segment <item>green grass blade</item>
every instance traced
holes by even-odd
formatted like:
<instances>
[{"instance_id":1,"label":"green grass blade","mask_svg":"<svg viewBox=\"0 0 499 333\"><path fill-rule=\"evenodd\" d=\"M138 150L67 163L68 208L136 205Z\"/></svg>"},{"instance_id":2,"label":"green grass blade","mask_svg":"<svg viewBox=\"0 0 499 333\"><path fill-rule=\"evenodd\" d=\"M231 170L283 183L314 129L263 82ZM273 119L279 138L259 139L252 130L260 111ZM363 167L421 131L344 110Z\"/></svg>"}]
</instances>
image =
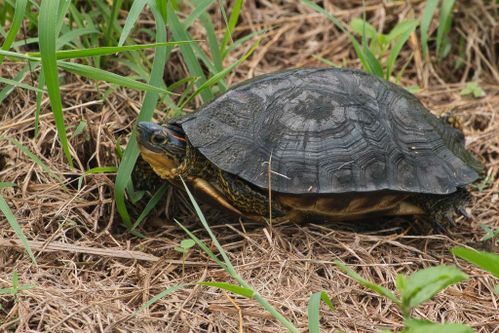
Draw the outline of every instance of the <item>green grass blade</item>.
<instances>
[{"instance_id":1,"label":"green grass blade","mask_svg":"<svg viewBox=\"0 0 499 333\"><path fill-rule=\"evenodd\" d=\"M199 84L203 84L206 80L204 73L200 64L194 53L193 49L190 44L179 45L183 57L186 64L191 74L199 77ZM187 32L186 28L178 19L173 8L171 3L169 1L167 10L168 22L169 26L171 29L175 40L193 40ZM204 101L207 101L214 97L210 90L204 90L200 93Z\"/></svg>"},{"instance_id":2,"label":"green grass blade","mask_svg":"<svg viewBox=\"0 0 499 333\"><path fill-rule=\"evenodd\" d=\"M364 278L344 264L344 263L338 260L335 260L334 263L344 272L350 277L357 282L367 288L370 289L380 295L386 297L396 304L400 305L400 300L389 290L370 281Z\"/></svg>"},{"instance_id":3,"label":"green grass blade","mask_svg":"<svg viewBox=\"0 0 499 333\"><path fill-rule=\"evenodd\" d=\"M24 83L22 83L18 81L0 77L0 83L1 83L15 87L19 87L25 89L43 93L43 90L36 88Z\"/></svg>"},{"instance_id":4,"label":"green grass blade","mask_svg":"<svg viewBox=\"0 0 499 333\"><path fill-rule=\"evenodd\" d=\"M200 220L202 224L208 233L212 241L222 257L226 266L230 274L235 274L235 270L227 255L210 228L208 223L198 204L189 189L186 184L182 178L180 178L194 208L196 213Z\"/></svg>"},{"instance_id":5,"label":"green grass blade","mask_svg":"<svg viewBox=\"0 0 499 333\"><path fill-rule=\"evenodd\" d=\"M63 26L66 14L71 3L71 1L70 1L64 0L66 1L60 1L59 4L59 8L57 12L57 21L55 31L57 36L59 35Z\"/></svg>"},{"instance_id":6,"label":"green grass blade","mask_svg":"<svg viewBox=\"0 0 499 333\"><path fill-rule=\"evenodd\" d=\"M242 8L243 0L235 0L231 9L231 12L224 35L222 43L220 49L220 53L223 55L224 59L226 55L225 51L227 46L229 42L232 38L232 34L235 27L239 18L241 9ZM221 9L223 12L223 5L221 5Z\"/></svg>"},{"instance_id":7,"label":"green grass blade","mask_svg":"<svg viewBox=\"0 0 499 333\"><path fill-rule=\"evenodd\" d=\"M421 20L420 32L421 44L423 56L426 60L428 53L428 42L429 36L428 32L433 16L438 4L439 0L428 0L424 9Z\"/></svg>"},{"instance_id":8,"label":"green grass blade","mask_svg":"<svg viewBox=\"0 0 499 333\"><path fill-rule=\"evenodd\" d=\"M22 230L16 219L2 195L0 195L0 210L15 233L20 240L32 261L36 266L37 262L30 247L27 239L22 231Z\"/></svg>"},{"instance_id":9,"label":"green grass blade","mask_svg":"<svg viewBox=\"0 0 499 333\"><path fill-rule=\"evenodd\" d=\"M93 34L97 34L100 32L96 29L94 28L81 28L77 29L74 29L61 35L57 40L56 43L56 49L58 50L71 42L73 42L77 39L83 36ZM56 56L57 54L59 52L56 52Z\"/></svg>"},{"instance_id":10,"label":"green grass blade","mask_svg":"<svg viewBox=\"0 0 499 333\"><path fill-rule=\"evenodd\" d=\"M37 138L39 134L39 115L40 117L42 99L44 94L39 92L36 95L36 104L35 115L34 130L34 134L35 138ZM38 89L42 90L45 85L45 76L42 68L40 71L38 78Z\"/></svg>"},{"instance_id":11,"label":"green grass blade","mask_svg":"<svg viewBox=\"0 0 499 333\"><path fill-rule=\"evenodd\" d=\"M394 64L402 48L405 44L409 38L411 33L415 30L419 23L415 20L409 20L404 22L401 25L397 25L392 31L387 39L391 39L394 35L396 39L392 48L389 54L386 66L386 79L389 80L391 76ZM391 37L390 35L395 31L397 27L399 27L395 33Z\"/></svg>"},{"instance_id":12,"label":"green grass blade","mask_svg":"<svg viewBox=\"0 0 499 333\"><path fill-rule=\"evenodd\" d=\"M3 137L4 136L0 136L0 140L4 140L8 141L17 147L21 152L27 156L35 163L40 166L42 170L43 170L48 174L54 179L60 183L62 184L64 182L64 178L63 178L56 172L50 169L45 163L26 147L18 141L16 139Z\"/></svg>"},{"instance_id":13,"label":"green grass blade","mask_svg":"<svg viewBox=\"0 0 499 333\"><path fill-rule=\"evenodd\" d=\"M5 188L17 186L15 183L11 182L0 182L0 189Z\"/></svg>"},{"instance_id":14,"label":"green grass blade","mask_svg":"<svg viewBox=\"0 0 499 333\"><path fill-rule=\"evenodd\" d=\"M200 19L201 23L205 29L207 38L208 45L213 59L213 63L215 71L219 72L223 70L222 58L219 47L214 25L213 24L210 15L204 12Z\"/></svg>"},{"instance_id":15,"label":"green grass blade","mask_svg":"<svg viewBox=\"0 0 499 333\"><path fill-rule=\"evenodd\" d=\"M42 60L40 58L32 57L29 56L22 53L12 52L10 51L0 50L0 55L15 59L22 60L27 60L38 62Z\"/></svg>"},{"instance_id":16,"label":"green grass blade","mask_svg":"<svg viewBox=\"0 0 499 333\"><path fill-rule=\"evenodd\" d=\"M320 308L320 303L321 299L331 310L334 310L334 307L329 297L326 292L320 291L312 294L309 300L308 307L308 321L309 333L320 333L320 316L319 312Z\"/></svg>"},{"instance_id":17,"label":"green grass blade","mask_svg":"<svg viewBox=\"0 0 499 333\"><path fill-rule=\"evenodd\" d=\"M122 4L122 0L113 0L112 3L111 15L110 16L107 23L108 23L104 38L104 44L108 46L113 45L112 35L113 35L114 26L116 22L118 17L119 11L121 8Z\"/></svg>"},{"instance_id":18,"label":"green grass blade","mask_svg":"<svg viewBox=\"0 0 499 333\"><path fill-rule=\"evenodd\" d=\"M203 83L183 104L181 107L181 109L191 100L198 94L207 89L221 80L236 67L239 65L249 57L259 45L259 40L253 44L250 50L237 61L229 66L223 70L217 73L208 80Z\"/></svg>"},{"instance_id":19,"label":"green grass blade","mask_svg":"<svg viewBox=\"0 0 499 333\"><path fill-rule=\"evenodd\" d=\"M141 312L155 303L162 298L184 287L184 285L182 284L177 284L165 290L151 298L150 300L145 303L138 309L132 315L136 316L141 313Z\"/></svg>"},{"instance_id":20,"label":"green grass blade","mask_svg":"<svg viewBox=\"0 0 499 333\"><path fill-rule=\"evenodd\" d=\"M455 0L443 0L442 6L441 6L440 10L439 25L437 31L436 52L440 59L443 55L443 48L445 41L446 35L450 29L452 21L452 9L454 5Z\"/></svg>"},{"instance_id":21,"label":"green grass blade","mask_svg":"<svg viewBox=\"0 0 499 333\"><path fill-rule=\"evenodd\" d=\"M57 64L62 68L70 72L89 78L93 80L101 80L110 83L125 87L141 90L163 94L171 94L171 92L153 85L144 83L130 79L131 78L126 77L94 67L76 63L72 63L60 61Z\"/></svg>"},{"instance_id":22,"label":"green grass blade","mask_svg":"<svg viewBox=\"0 0 499 333\"><path fill-rule=\"evenodd\" d=\"M156 191L147 204L131 228L131 231L135 230L140 223L146 218L157 205L164 196L165 193L169 185L165 183Z\"/></svg>"},{"instance_id":23,"label":"green grass blade","mask_svg":"<svg viewBox=\"0 0 499 333\"><path fill-rule=\"evenodd\" d=\"M207 231L213 243L221 255L224 261L223 267L229 275L233 278L244 288L253 290L247 282L241 277L239 275L234 268L227 255L213 233L202 212L199 206L182 178L180 178L198 217L206 231ZM261 304L263 308L273 315L277 320L287 328L289 332L296 333L301 332L288 320L267 301L262 296L255 292L253 297L257 302ZM196 240L190 235L193 240Z\"/></svg>"},{"instance_id":24,"label":"green grass blade","mask_svg":"<svg viewBox=\"0 0 499 333\"><path fill-rule=\"evenodd\" d=\"M15 10L14 15L12 19L11 25L7 34L1 48L3 50L9 50L11 46L14 41L16 36L20 29L24 15L26 10L27 0L17 0L15 3ZM0 64L3 62L4 56L0 55Z\"/></svg>"},{"instance_id":25,"label":"green grass blade","mask_svg":"<svg viewBox=\"0 0 499 333\"><path fill-rule=\"evenodd\" d=\"M203 0L199 1L196 1L195 6L194 6L192 11L189 15L184 21L184 26L189 27L193 24L195 20L208 10L209 7L213 4L214 0Z\"/></svg>"},{"instance_id":26,"label":"green grass blade","mask_svg":"<svg viewBox=\"0 0 499 333\"><path fill-rule=\"evenodd\" d=\"M115 166L102 166L100 167L95 167L85 171L85 174L88 175L94 174L109 173L113 173L117 172L118 168Z\"/></svg>"},{"instance_id":27,"label":"green grass blade","mask_svg":"<svg viewBox=\"0 0 499 333\"><path fill-rule=\"evenodd\" d=\"M479 251L462 247L455 247L450 250L453 254L470 263L487 271L493 275L497 278L499 278L499 255L489 252Z\"/></svg>"},{"instance_id":28,"label":"green grass blade","mask_svg":"<svg viewBox=\"0 0 499 333\"><path fill-rule=\"evenodd\" d=\"M221 267L226 270L226 265L217 257L205 243L196 236L188 229L181 224L178 220L174 219L176 223L180 226L197 245L209 256Z\"/></svg>"},{"instance_id":29,"label":"green grass blade","mask_svg":"<svg viewBox=\"0 0 499 333\"><path fill-rule=\"evenodd\" d=\"M301 0L302 3L308 7L320 13L326 17L336 26L344 33L348 36L361 63L364 69L369 72L377 75L383 78L383 72L381 66L377 61L374 56L366 47L365 51L360 45L356 39L344 26L338 19L323 8L309 0Z\"/></svg>"},{"instance_id":30,"label":"green grass blade","mask_svg":"<svg viewBox=\"0 0 499 333\"><path fill-rule=\"evenodd\" d=\"M3 88L0 92L0 104L2 104L3 100L10 95L11 92L15 89L15 85L7 85L7 86ZM25 65L16 75L13 79L13 81L19 82L23 80L30 69L28 65Z\"/></svg>"},{"instance_id":31,"label":"green grass blade","mask_svg":"<svg viewBox=\"0 0 499 333\"><path fill-rule=\"evenodd\" d=\"M125 192L131 176L134 166L139 154L135 130L130 137L117 173L115 184L115 198L117 210L125 225L129 229L133 226L126 207L125 198ZM156 48L149 82L150 86L159 87L163 86L163 75L167 58L171 50L171 47ZM159 97L158 92L150 90L146 92L142 106L138 117L138 121L147 121L151 120L153 113ZM156 43L162 43L166 42L166 32L164 28L165 24L161 15L154 4L150 2L150 6L156 22Z\"/></svg>"},{"instance_id":32,"label":"green grass blade","mask_svg":"<svg viewBox=\"0 0 499 333\"><path fill-rule=\"evenodd\" d=\"M253 290L229 283L223 282L199 282L198 284L206 286L209 286L219 288L247 298L251 298L253 297L255 293Z\"/></svg>"},{"instance_id":33,"label":"green grass blade","mask_svg":"<svg viewBox=\"0 0 499 333\"><path fill-rule=\"evenodd\" d=\"M156 43L136 45L132 45L113 47L102 47L85 49L67 50L57 51L56 56L58 60L65 59L88 57L107 55L115 54L121 52L130 51L134 51L155 48L167 46L174 46L178 44L183 44L192 43L196 41L175 41L173 42ZM39 52L33 52L29 53L26 53L30 56L35 57L39 57Z\"/></svg>"},{"instance_id":34,"label":"green grass blade","mask_svg":"<svg viewBox=\"0 0 499 333\"><path fill-rule=\"evenodd\" d=\"M271 30L269 29L260 29L246 35L238 39L231 44L226 48L226 53L229 53L233 51L239 47L246 42L257 36L263 35L264 34L269 31Z\"/></svg>"},{"instance_id":35,"label":"green grass blade","mask_svg":"<svg viewBox=\"0 0 499 333\"><path fill-rule=\"evenodd\" d=\"M129 11L124 25L119 39L118 46L122 46L125 42L139 17L147 2L147 0L134 0L132 5Z\"/></svg>"},{"instance_id":36,"label":"green grass blade","mask_svg":"<svg viewBox=\"0 0 499 333\"><path fill-rule=\"evenodd\" d=\"M45 75L46 83L51 106L54 117L59 139L67 160L71 168L73 167L73 161L69 147L64 120L60 91L56 57L55 58L56 44L56 23L54 19L54 13L57 13L59 8L59 0L43 0L40 7L39 22L39 44L41 55L42 68Z\"/></svg>"}]
</instances>

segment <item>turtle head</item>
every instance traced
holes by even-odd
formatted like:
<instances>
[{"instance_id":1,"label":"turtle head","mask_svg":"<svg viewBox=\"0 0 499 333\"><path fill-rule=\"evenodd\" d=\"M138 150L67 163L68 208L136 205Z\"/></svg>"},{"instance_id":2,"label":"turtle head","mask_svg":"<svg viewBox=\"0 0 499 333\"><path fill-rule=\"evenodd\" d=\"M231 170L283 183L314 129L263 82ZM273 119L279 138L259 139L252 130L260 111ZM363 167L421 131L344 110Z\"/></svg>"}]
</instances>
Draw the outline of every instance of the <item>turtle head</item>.
<instances>
[{"instance_id":1,"label":"turtle head","mask_svg":"<svg viewBox=\"0 0 499 333\"><path fill-rule=\"evenodd\" d=\"M138 136L138 141L141 154L144 160L149 163L155 172L163 178L170 179L175 177L177 169L181 164L185 158L186 144L185 134L179 125L172 123L166 124L162 126L152 122L139 122L137 126Z\"/></svg>"}]
</instances>

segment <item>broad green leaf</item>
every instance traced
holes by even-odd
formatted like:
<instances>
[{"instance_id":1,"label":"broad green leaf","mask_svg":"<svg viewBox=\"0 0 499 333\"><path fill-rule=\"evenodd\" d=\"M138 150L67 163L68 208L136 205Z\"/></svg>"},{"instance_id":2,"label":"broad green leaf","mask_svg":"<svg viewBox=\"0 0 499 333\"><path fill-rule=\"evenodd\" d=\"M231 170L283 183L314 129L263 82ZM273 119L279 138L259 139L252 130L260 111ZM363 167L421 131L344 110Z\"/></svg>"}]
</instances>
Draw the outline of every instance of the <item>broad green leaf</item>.
<instances>
[{"instance_id":1,"label":"broad green leaf","mask_svg":"<svg viewBox=\"0 0 499 333\"><path fill-rule=\"evenodd\" d=\"M455 266L440 265L416 271L407 278L406 287L401 293L402 304L404 312L406 312L432 297L439 292L451 285L465 280L469 277Z\"/></svg>"},{"instance_id":2,"label":"broad green leaf","mask_svg":"<svg viewBox=\"0 0 499 333\"><path fill-rule=\"evenodd\" d=\"M366 37L370 39L377 39L378 33L374 27L369 23L363 20L364 19L355 18L351 20L350 25L351 29L356 33L361 36L365 33Z\"/></svg>"},{"instance_id":3,"label":"broad green leaf","mask_svg":"<svg viewBox=\"0 0 499 333\"><path fill-rule=\"evenodd\" d=\"M338 260L335 260L334 263L350 277L356 281L360 284L369 289L370 289L380 295L386 297L395 303L395 304L400 305L400 300L389 290L364 278L344 264L344 263Z\"/></svg>"},{"instance_id":4,"label":"broad green leaf","mask_svg":"<svg viewBox=\"0 0 499 333\"><path fill-rule=\"evenodd\" d=\"M309 333L320 333L320 318L319 313L320 307L320 303L321 299L331 310L334 310L334 307L329 297L325 291L320 291L312 294L309 300L308 307L308 321Z\"/></svg>"},{"instance_id":5,"label":"broad green leaf","mask_svg":"<svg viewBox=\"0 0 499 333\"><path fill-rule=\"evenodd\" d=\"M161 292L153 297L134 312L133 313L134 316L136 316L140 313L145 309L149 307L153 304L155 303L162 298L184 287L186 285L182 284L177 284Z\"/></svg>"},{"instance_id":6,"label":"broad green leaf","mask_svg":"<svg viewBox=\"0 0 499 333\"><path fill-rule=\"evenodd\" d=\"M196 244L194 240L190 239L184 239L186 240L182 240L180 246L183 248L187 249L191 248Z\"/></svg>"},{"instance_id":7,"label":"broad green leaf","mask_svg":"<svg viewBox=\"0 0 499 333\"><path fill-rule=\"evenodd\" d=\"M421 20L420 32L421 36L421 42L423 57L426 59L428 52L428 43L429 35L428 33L430 24L433 16L438 4L439 0L428 0L424 9Z\"/></svg>"},{"instance_id":8,"label":"broad green leaf","mask_svg":"<svg viewBox=\"0 0 499 333\"><path fill-rule=\"evenodd\" d=\"M236 285L224 282L199 282L198 284L206 286L209 286L218 288L229 291L235 294L248 298L252 298L254 294L253 290Z\"/></svg>"},{"instance_id":9,"label":"broad green leaf","mask_svg":"<svg viewBox=\"0 0 499 333\"><path fill-rule=\"evenodd\" d=\"M480 251L469 249L462 247L454 247L450 250L453 254L487 271L493 275L497 278L499 278L499 255L490 252Z\"/></svg>"},{"instance_id":10,"label":"broad green leaf","mask_svg":"<svg viewBox=\"0 0 499 333\"><path fill-rule=\"evenodd\" d=\"M65 155L70 167L73 168L73 160L69 147L64 120L60 90L56 57L55 58L57 33L56 29L57 21L57 16L53 13L58 13L60 0L43 0L40 7L39 20L38 25L39 45L41 56L42 69L44 73L52 111L56 125L58 136Z\"/></svg>"},{"instance_id":11,"label":"broad green leaf","mask_svg":"<svg viewBox=\"0 0 499 333\"><path fill-rule=\"evenodd\" d=\"M462 324L454 323L439 324L424 320L406 319L404 322L406 330L405 328L404 333L472 333L475 331L470 327Z\"/></svg>"},{"instance_id":12,"label":"broad green leaf","mask_svg":"<svg viewBox=\"0 0 499 333\"><path fill-rule=\"evenodd\" d=\"M419 24L420 23L416 20L411 19L407 20L404 20L398 23L395 26L386 36L387 43L388 42L390 42L396 39L402 35L404 35L408 32L411 32L415 30L415 29Z\"/></svg>"}]
</instances>

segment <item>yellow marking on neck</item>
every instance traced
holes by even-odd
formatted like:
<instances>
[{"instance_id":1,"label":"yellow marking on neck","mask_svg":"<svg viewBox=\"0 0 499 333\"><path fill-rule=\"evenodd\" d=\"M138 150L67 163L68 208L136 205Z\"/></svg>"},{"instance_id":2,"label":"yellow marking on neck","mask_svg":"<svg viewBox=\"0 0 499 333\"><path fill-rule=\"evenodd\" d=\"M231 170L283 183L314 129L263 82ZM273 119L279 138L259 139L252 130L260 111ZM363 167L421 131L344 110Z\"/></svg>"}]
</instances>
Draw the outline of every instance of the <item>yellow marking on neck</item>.
<instances>
[{"instance_id":1,"label":"yellow marking on neck","mask_svg":"<svg viewBox=\"0 0 499 333\"><path fill-rule=\"evenodd\" d=\"M140 147L140 151L142 156L144 160L150 164L156 174L157 174L162 178L168 180L175 179L178 174L178 169L177 171L178 164L173 159L169 159L166 154L152 152L152 151Z\"/></svg>"}]
</instances>

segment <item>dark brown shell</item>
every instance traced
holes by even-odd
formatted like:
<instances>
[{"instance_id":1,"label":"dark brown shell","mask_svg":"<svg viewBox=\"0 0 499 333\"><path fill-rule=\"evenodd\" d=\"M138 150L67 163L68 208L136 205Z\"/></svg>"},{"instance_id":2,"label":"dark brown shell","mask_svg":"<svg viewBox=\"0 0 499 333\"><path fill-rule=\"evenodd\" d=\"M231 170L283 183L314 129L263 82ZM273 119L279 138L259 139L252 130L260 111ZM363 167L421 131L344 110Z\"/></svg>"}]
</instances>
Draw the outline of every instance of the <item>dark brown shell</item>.
<instances>
[{"instance_id":1,"label":"dark brown shell","mask_svg":"<svg viewBox=\"0 0 499 333\"><path fill-rule=\"evenodd\" d=\"M183 128L193 146L219 168L236 175L261 188L268 188L268 163L271 159L272 177L272 190L284 193L330 193L375 191L386 189L409 192L441 194L454 192L456 188L472 182L478 178L479 163L464 148L462 134L433 115L410 93L394 84L357 70L324 68L320 69L297 69L261 76L237 85L188 117L177 121Z\"/></svg>"}]
</instances>

